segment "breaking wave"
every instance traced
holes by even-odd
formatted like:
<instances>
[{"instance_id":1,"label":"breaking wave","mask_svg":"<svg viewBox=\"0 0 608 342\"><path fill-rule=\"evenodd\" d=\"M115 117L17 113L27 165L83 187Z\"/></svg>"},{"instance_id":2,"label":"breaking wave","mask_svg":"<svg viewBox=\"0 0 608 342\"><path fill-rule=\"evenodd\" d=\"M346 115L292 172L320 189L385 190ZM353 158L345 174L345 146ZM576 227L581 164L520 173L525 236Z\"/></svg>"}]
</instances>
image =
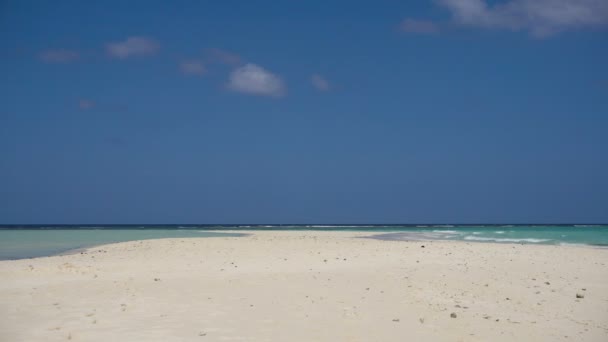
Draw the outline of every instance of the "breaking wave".
<instances>
[{"instance_id":1,"label":"breaking wave","mask_svg":"<svg viewBox=\"0 0 608 342\"><path fill-rule=\"evenodd\" d=\"M518 242L539 243L551 241L550 239L524 238L519 239L513 238L492 238L480 237L472 236L468 236L464 238L465 240L476 241L483 241L504 242Z\"/></svg>"}]
</instances>

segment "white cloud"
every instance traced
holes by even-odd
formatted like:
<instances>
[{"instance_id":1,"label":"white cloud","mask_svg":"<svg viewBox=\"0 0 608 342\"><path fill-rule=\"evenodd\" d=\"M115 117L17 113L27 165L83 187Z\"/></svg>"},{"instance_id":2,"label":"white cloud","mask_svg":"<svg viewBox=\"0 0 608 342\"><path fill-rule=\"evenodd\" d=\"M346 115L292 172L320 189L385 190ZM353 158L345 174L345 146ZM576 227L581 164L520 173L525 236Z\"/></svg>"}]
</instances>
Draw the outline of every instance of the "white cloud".
<instances>
[{"instance_id":1,"label":"white cloud","mask_svg":"<svg viewBox=\"0 0 608 342\"><path fill-rule=\"evenodd\" d=\"M160 48L160 44L156 40L144 37L132 36L134 37L128 37L125 41L119 42L115 42L106 44L106 51L112 58L124 59L135 56L143 56L155 54Z\"/></svg>"},{"instance_id":2,"label":"white cloud","mask_svg":"<svg viewBox=\"0 0 608 342\"><path fill-rule=\"evenodd\" d=\"M420 20L408 18L408 19L403 20L399 27L402 32L421 34L432 34L439 33L440 29L438 24L428 20Z\"/></svg>"},{"instance_id":3,"label":"white cloud","mask_svg":"<svg viewBox=\"0 0 608 342\"><path fill-rule=\"evenodd\" d=\"M286 91L286 88L281 78L259 66L251 63L249 63L232 71L229 79L228 88L234 91L256 95L279 97L283 95Z\"/></svg>"},{"instance_id":4,"label":"white cloud","mask_svg":"<svg viewBox=\"0 0 608 342\"><path fill-rule=\"evenodd\" d=\"M311 82L312 84L317 90L322 91L329 91L330 89L330 85L328 81L325 78L318 74L313 74L311 77Z\"/></svg>"},{"instance_id":5,"label":"white cloud","mask_svg":"<svg viewBox=\"0 0 608 342\"><path fill-rule=\"evenodd\" d=\"M83 99L79 100L79 108L82 110L87 110L92 108L95 107L95 102L92 101L87 99Z\"/></svg>"},{"instance_id":6,"label":"white cloud","mask_svg":"<svg viewBox=\"0 0 608 342\"><path fill-rule=\"evenodd\" d=\"M210 48L205 50L206 55L208 56L209 62L216 63L220 63L228 65L237 65L241 63L242 59L239 55L228 51L217 48Z\"/></svg>"},{"instance_id":7,"label":"white cloud","mask_svg":"<svg viewBox=\"0 0 608 342\"><path fill-rule=\"evenodd\" d=\"M205 74L207 70L202 62L197 60L188 60L186 61L182 61L179 65L180 70L183 74L188 75L195 75L200 76Z\"/></svg>"},{"instance_id":8,"label":"white cloud","mask_svg":"<svg viewBox=\"0 0 608 342\"><path fill-rule=\"evenodd\" d=\"M80 53L76 51L65 49L50 49L52 50L47 50L40 53L40 58L43 62L50 63L68 63L76 61L80 58Z\"/></svg>"},{"instance_id":9,"label":"white cloud","mask_svg":"<svg viewBox=\"0 0 608 342\"><path fill-rule=\"evenodd\" d=\"M493 29L505 29L515 31L527 31L535 37L546 37L563 31L608 25L608 1L604 0L511 0L492 5L488 4L485 0L435 0L450 11L456 23L465 26Z\"/></svg>"}]
</instances>

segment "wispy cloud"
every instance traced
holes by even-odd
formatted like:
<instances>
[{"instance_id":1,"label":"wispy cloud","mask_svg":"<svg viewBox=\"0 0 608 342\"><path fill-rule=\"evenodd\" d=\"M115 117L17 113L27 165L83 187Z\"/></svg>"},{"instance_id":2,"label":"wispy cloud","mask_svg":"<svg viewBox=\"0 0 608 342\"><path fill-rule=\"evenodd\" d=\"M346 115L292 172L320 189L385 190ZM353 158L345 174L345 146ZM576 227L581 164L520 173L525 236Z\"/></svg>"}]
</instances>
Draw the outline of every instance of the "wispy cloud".
<instances>
[{"instance_id":1,"label":"wispy cloud","mask_svg":"<svg viewBox=\"0 0 608 342\"><path fill-rule=\"evenodd\" d=\"M232 71L229 78L228 88L234 91L248 94L265 96L278 97L283 96L286 91L286 86L280 77L255 64L249 63Z\"/></svg>"},{"instance_id":2,"label":"wispy cloud","mask_svg":"<svg viewBox=\"0 0 608 342\"><path fill-rule=\"evenodd\" d=\"M242 58L238 55L234 53L224 50L217 48L210 48L205 50L205 54L207 55L209 62L216 63L220 63L228 65L237 65L242 62Z\"/></svg>"},{"instance_id":3,"label":"wispy cloud","mask_svg":"<svg viewBox=\"0 0 608 342\"><path fill-rule=\"evenodd\" d=\"M419 20L410 18L406 18L408 19L403 20L399 26L399 29L403 32L407 33L424 34L435 34L440 32L440 28L438 24L432 21L426 20Z\"/></svg>"},{"instance_id":4,"label":"wispy cloud","mask_svg":"<svg viewBox=\"0 0 608 342\"><path fill-rule=\"evenodd\" d=\"M86 110L94 108L96 104L95 103L94 101L87 99L80 99L78 104L80 109L82 110Z\"/></svg>"},{"instance_id":5,"label":"wispy cloud","mask_svg":"<svg viewBox=\"0 0 608 342\"><path fill-rule=\"evenodd\" d=\"M196 60L188 60L180 62L179 67L181 72L186 75L202 76L203 75L207 72L206 68L202 61Z\"/></svg>"},{"instance_id":6,"label":"wispy cloud","mask_svg":"<svg viewBox=\"0 0 608 342\"><path fill-rule=\"evenodd\" d=\"M330 85L328 81L322 76L318 74L313 74L310 79L311 83L317 90L322 91L329 91L330 89Z\"/></svg>"},{"instance_id":7,"label":"wispy cloud","mask_svg":"<svg viewBox=\"0 0 608 342\"><path fill-rule=\"evenodd\" d=\"M604 0L513 0L505 1L495 4L490 4L484 0L435 0L438 4L451 12L454 21L457 25L489 29L502 29L516 31L528 31L532 36L540 38L550 36L564 31L604 26L608 25L608 1Z\"/></svg>"},{"instance_id":8,"label":"wispy cloud","mask_svg":"<svg viewBox=\"0 0 608 342\"><path fill-rule=\"evenodd\" d=\"M80 110L85 111L93 110L106 112L124 112L128 111L128 107L123 104L111 103L107 103L95 101L88 98L82 98L77 101L76 105Z\"/></svg>"},{"instance_id":9,"label":"wispy cloud","mask_svg":"<svg viewBox=\"0 0 608 342\"><path fill-rule=\"evenodd\" d=\"M39 58L44 62L47 63L69 63L74 62L80 59L80 53L77 51L65 49L51 49L40 52Z\"/></svg>"},{"instance_id":10,"label":"wispy cloud","mask_svg":"<svg viewBox=\"0 0 608 342\"><path fill-rule=\"evenodd\" d=\"M123 59L139 56L148 56L157 53L160 48L160 44L154 39L144 37L132 36L121 42L114 42L106 44L106 51L108 55L114 58Z\"/></svg>"}]
</instances>

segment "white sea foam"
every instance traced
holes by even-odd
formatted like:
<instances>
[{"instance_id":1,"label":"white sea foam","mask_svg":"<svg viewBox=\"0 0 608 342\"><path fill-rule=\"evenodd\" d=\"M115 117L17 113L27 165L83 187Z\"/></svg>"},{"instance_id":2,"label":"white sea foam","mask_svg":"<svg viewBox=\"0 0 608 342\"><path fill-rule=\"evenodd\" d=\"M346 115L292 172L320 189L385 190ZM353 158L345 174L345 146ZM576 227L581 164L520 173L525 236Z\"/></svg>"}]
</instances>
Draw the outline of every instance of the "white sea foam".
<instances>
[{"instance_id":1,"label":"white sea foam","mask_svg":"<svg viewBox=\"0 0 608 342\"><path fill-rule=\"evenodd\" d=\"M551 241L550 239L546 239L524 238L520 239L510 238L489 238L483 237L467 236L463 239L467 240L476 241L484 241L505 242L520 242L539 243L544 242Z\"/></svg>"},{"instance_id":2,"label":"white sea foam","mask_svg":"<svg viewBox=\"0 0 608 342\"><path fill-rule=\"evenodd\" d=\"M472 232L472 234L477 235L482 234L482 232Z\"/></svg>"},{"instance_id":3,"label":"white sea foam","mask_svg":"<svg viewBox=\"0 0 608 342\"><path fill-rule=\"evenodd\" d=\"M584 247L588 247L588 245L579 243L570 243L560 242L559 245L562 246L569 246Z\"/></svg>"},{"instance_id":4,"label":"white sea foam","mask_svg":"<svg viewBox=\"0 0 608 342\"><path fill-rule=\"evenodd\" d=\"M377 238L385 240L391 240L414 241L444 240L449 239L445 234L442 234L430 232L401 232L397 233L390 233L373 236Z\"/></svg>"},{"instance_id":5,"label":"white sea foam","mask_svg":"<svg viewBox=\"0 0 608 342\"><path fill-rule=\"evenodd\" d=\"M308 225L304 227L313 228L347 228L349 227L358 228L375 227L373 226L361 226L343 225Z\"/></svg>"},{"instance_id":6,"label":"white sea foam","mask_svg":"<svg viewBox=\"0 0 608 342\"><path fill-rule=\"evenodd\" d=\"M459 232L458 231L450 230L434 230L432 231L436 233L453 234L459 234Z\"/></svg>"},{"instance_id":7,"label":"white sea foam","mask_svg":"<svg viewBox=\"0 0 608 342\"><path fill-rule=\"evenodd\" d=\"M503 234L506 232L504 231L497 231L494 233L499 234Z\"/></svg>"}]
</instances>

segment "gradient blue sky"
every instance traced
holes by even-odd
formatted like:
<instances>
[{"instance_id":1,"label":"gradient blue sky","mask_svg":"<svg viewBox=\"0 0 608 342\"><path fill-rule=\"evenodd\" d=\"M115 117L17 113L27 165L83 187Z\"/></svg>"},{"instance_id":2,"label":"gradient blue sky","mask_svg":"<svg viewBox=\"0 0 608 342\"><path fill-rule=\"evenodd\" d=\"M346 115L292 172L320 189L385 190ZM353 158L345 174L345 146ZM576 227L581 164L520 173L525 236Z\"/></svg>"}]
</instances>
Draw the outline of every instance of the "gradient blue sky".
<instances>
[{"instance_id":1,"label":"gradient blue sky","mask_svg":"<svg viewBox=\"0 0 608 342\"><path fill-rule=\"evenodd\" d=\"M608 6L606 1L526 0L491 1L471 0L442 0L434 1L214 1L0 1L0 223L341 223L608 222Z\"/></svg>"}]
</instances>

